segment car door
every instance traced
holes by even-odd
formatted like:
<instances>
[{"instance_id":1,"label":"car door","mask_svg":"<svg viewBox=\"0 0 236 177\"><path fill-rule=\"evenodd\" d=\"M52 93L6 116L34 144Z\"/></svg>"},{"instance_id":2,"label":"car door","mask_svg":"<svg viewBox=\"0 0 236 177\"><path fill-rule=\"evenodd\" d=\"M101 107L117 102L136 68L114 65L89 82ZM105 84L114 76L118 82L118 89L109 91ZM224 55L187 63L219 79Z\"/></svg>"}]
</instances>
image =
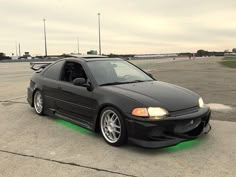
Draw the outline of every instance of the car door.
<instances>
[{"instance_id":1,"label":"car door","mask_svg":"<svg viewBox=\"0 0 236 177\"><path fill-rule=\"evenodd\" d=\"M58 61L48 67L42 74L43 75L41 83L42 83L42 89L44 97L45 105L46 108L50 110L50 109L53 110L55 109L55 105L57 98L58 100L57 96L59 95L58 91L59 82L60 84L61 73L64 63L64 61Z\"/></svg>"},{"instance_id":2,"label":"car door","mask_svg":"<svg viewBox=\"0 0 236 177\"><path fill-rule=\"evenodd\" d=\"M82 86L77 86L73 84L73 80L76 78L80 78L85 77L87 81L88 82L89 82L89 78L87 78L87 76L80 62L74 61L67 61L64 66L63 75L62 73L61 81L59 85L59 92L58 98L59 98L56 103L57 109L58 107L58 112L59 112L70 117L70 118L75 119L78 121L87 123L92 124L93 120L92 119L95 113L96 104L96 100L94 99L93 92L86 87Z\"/></svg>"}]
</instances>

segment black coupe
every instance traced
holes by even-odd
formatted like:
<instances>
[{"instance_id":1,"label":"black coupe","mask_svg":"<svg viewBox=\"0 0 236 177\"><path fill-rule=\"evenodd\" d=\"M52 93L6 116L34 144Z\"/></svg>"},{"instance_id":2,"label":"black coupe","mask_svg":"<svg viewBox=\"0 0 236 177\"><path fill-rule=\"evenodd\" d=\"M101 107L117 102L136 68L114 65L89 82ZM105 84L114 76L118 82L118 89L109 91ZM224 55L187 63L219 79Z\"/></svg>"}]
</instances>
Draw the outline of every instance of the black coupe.
<instances>
[{"instance_id":1,"label":"black coupe","mask_svg":"<svg viewBox=\"0 0 236 177\"><path fill-rule=\"evenodd\" d=\"M28 88L28 95L27 99L29 103L35 110L37 114L42 115L44 114L59 117L94 131L101 131L105 141L111 145L118 146L123 144L128 140L133 143L144 147L153 148L174 145L186 140L193 139L205 133L209 132L211 128L209 122L211 112L208 106L204 104L202 98L194 92L178 86L156 80L148 73L129 62L118 58L107 58L99 56L88 57L84 56L74 57L65 58L48 65L42 65L35 69L34 63L32 68L36 70L30 81L30 85Z\"/></svg>"}]
</instances>

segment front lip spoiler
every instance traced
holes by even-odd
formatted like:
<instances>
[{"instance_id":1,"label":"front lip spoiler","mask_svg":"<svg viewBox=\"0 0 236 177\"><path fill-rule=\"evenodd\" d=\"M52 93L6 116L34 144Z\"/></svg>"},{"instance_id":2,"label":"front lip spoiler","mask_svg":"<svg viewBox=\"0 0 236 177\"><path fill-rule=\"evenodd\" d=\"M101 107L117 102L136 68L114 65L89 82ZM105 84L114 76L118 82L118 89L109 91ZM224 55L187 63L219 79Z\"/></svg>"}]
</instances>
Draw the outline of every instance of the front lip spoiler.
<instances>
[{"instance_id":1,"label":"front lip spoiler","mask_svg":"<svg viewBox=\"0 0 236 177\"><path fill-rule=\"evenodd\" d=\"M198 136L190 138L184 138L176 137L173 139L162 141L148 141L134 138L130 137L128 139L130 143L140 146L140 147L153 149L154 148L162 148L172 146L174 146L182 142L183 142L195 139L202 136L203 135L208 133L211 129L211 125L210 124L206 124L208 125L203 129L202 133Z\"/></svg>"}]
</instances>

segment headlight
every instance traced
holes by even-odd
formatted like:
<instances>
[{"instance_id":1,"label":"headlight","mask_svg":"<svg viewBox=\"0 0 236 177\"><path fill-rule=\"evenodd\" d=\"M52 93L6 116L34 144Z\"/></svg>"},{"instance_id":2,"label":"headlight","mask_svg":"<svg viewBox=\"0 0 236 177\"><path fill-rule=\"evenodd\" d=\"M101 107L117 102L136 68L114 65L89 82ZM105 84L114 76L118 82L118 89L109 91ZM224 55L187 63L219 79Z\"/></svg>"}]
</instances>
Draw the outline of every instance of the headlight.
<instances>
[{"instance_id":1,"label":"headlight","mask_svg":"<svg viewBox=\"0 0 236 177\"><path fill-rule=\"evenodd\" d=\"M162 108L158 107L150 107L149 106L148 111L150 118L156 119L160 119L165 117L168 113L168 111Z\"/></svg>"},{"instance_id":2,"label":"headlight","mask_svg":"<svg viewBox=\"0 0 236 177\"><path fill-rule=\"evenodd\" d=\"M133 116L142 117L148 117L152 119L160 119L166 117L168 115L168 111L162 108L158 107L151 107L147 108L137 108L133 109L132 114Z\"/></svg>"},{"instance_id":3,"label":"headlight","mask_svg":"<svg viewBox=\"0 0 236 177\"><path fill-rule=\"evenodd\" d=\"M200 109L201 107L202 109L205 105L203 99L200 97L198 101Z\"/></svg>"}]
</instances>

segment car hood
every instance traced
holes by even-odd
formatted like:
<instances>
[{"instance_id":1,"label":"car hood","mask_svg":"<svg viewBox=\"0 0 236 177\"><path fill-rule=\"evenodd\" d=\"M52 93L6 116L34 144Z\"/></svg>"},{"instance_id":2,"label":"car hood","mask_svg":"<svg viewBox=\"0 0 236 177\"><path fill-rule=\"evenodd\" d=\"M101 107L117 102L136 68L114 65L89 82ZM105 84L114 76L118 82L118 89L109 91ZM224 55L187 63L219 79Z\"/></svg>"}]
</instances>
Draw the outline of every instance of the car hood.
<instances>
[{"instance_id":1,"label":"car hood","mask_svg":"<svg viewBox=\"0 0 236 177\"><path fill-rule=\"evenodd\" d=\"M116 93L121 94L137 101L147 107L153 107L157 106L162 107L168 110L169 111L176 111L186 109L193 107L198 106L198 103L199 95L187 89L178 86L163 82L159 81L152 81L150 82L144 82L128 84L115 85L111 86L106 86L106 90L107 89L113 92L118 92Z\"/></svg>"}]
</instances>

